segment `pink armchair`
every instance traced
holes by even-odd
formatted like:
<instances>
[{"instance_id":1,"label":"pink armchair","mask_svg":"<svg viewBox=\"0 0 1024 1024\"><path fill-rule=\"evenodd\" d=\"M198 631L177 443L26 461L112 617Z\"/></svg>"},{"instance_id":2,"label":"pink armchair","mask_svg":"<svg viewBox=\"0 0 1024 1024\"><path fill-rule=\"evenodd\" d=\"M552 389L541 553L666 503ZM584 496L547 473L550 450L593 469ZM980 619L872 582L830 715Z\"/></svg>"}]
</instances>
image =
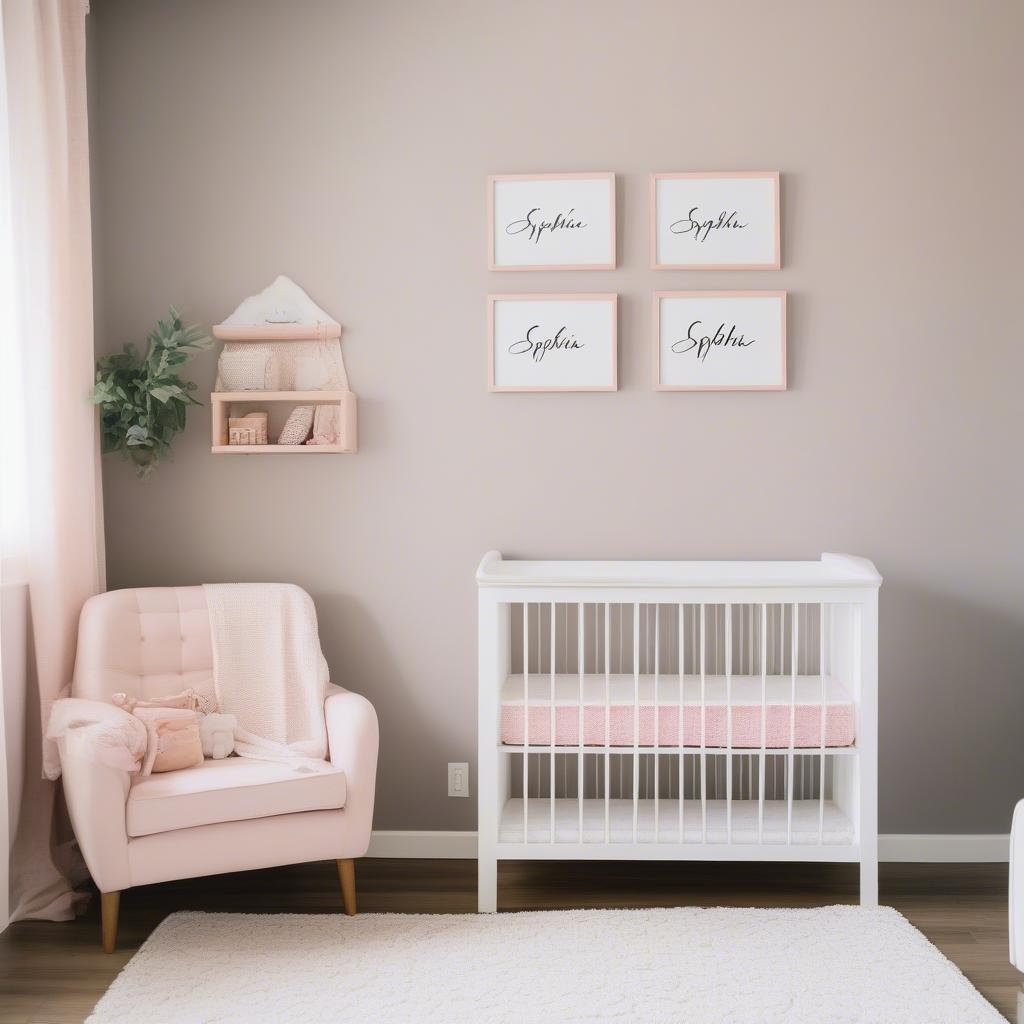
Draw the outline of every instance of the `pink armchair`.
<instances>
[{"instance_id":1,"label":"pink armchair","mask_svg":"<svg viewBox=\"0 0 1024 1024\"><path fill-rule=\"evenodd\" d=\"M64 787L73 826L87 865L102 895L103 950L114 951L120 891L129 887L175 879L328 859L337 860L345 911L356 913L354 859L365 854L370 838L378 747L378 722L372 705L362 696L331 685L324 708L332 771L300 776L282 765L239 757L207 762L189 769L141 777L96 763L61 746ZM212 648L204 591L201 587L118 590L91 598L82 609L72 696L106 702L120 690L140 698L162 697L211 680Z\"/></svg>"}]
</instances>

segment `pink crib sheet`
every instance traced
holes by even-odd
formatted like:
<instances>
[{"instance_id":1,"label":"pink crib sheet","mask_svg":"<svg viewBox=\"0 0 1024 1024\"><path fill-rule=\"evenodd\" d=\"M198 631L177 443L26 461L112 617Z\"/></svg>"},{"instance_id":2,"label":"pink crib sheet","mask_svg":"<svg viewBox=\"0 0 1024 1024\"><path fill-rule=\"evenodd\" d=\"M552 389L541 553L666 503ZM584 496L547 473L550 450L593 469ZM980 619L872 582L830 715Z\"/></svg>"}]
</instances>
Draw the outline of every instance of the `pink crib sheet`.
<instances>
[{"instance_id":1,"label":"pink crib sheet","mask_svg":"<svg viewBox=\"0 0 1024 1024\"><path fill-rule=\"evenodd\" d=\"M821 746L822 705L820 676L797 677L795 708L791 709L792 683L790 677L768 677L765 694L766 748L788 748L792 731L796 748ZM605 709L605 676L584 676L583 745L604 746L607 719L610 746L632 746L634 739L634 676L612 675L611 701ZM639 712L639 744L653 746L657 729L659 745L676 746L679 742L679 700L678 677L658 680L659 712L655 709L653 677L641 677ZM732 747L759 748L761 744L762 696L760 676L736 676L731 679ZM837 679L825 677L825 747L843 747L855 743L855 704ZM555 675L555 745L579 745L579 676ZM728 720L724 676L709 676L705 678L704 746L726 747L728 739ZM528 744L551 744L551 676L530 676ZM504 687L501 714L501 742L518 745L524 742L523 676L510 676ZM683 745L700 747L702 732L699 677L687 677L684 683Z\"/></svg>"}]
</instances>

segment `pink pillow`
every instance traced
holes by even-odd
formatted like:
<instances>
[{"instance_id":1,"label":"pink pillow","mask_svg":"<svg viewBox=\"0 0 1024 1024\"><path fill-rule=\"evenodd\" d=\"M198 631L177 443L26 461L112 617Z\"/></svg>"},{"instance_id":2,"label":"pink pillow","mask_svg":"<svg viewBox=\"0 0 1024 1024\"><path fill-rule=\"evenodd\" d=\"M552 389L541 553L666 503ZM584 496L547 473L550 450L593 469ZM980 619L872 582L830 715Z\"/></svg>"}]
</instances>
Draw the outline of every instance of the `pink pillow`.
<instances>
[{"instance_id":1,"label":"pink pillow","mask_svg":"<svg viewBox=\"0 0 1024 1024\"><path fill-rule=\"evenodd\" d=\"M197 714L191 710L176 708L155 708L137 707L132 713L145 725L147 733L147 749L141 772L144 777L152 773L177 770L202 764L204 759Z\"/></svg>"}]
</instances>

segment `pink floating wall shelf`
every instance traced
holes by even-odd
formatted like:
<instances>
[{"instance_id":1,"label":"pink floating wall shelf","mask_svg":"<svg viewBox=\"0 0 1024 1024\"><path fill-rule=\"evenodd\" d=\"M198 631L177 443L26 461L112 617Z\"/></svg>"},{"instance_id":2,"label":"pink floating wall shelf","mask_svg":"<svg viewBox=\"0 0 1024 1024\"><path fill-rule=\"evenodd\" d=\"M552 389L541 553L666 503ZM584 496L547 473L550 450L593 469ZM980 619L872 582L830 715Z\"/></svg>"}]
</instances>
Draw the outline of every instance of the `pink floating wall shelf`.
<instances>
[{"instance_id":1,"label":"pink floating wall shelf","mask_svg":"<svg viewBox=\"0 0 1024 1024\"><path fill-rule=\"evenodd\" d=\"M255 342L260 341L297 341L304 340L321 341L339 339L341 334L340 324L319 322L315 324L287 323L258 326L221 324L212 326L213 337L223 341Z\"/></svg>"},{"instance_id":2,"label":"pink floating wall shelf","mask_svg":"<svg viewBox=\"0 0 1024 1024\"><path fill-rule=\"evenodd\" d=\"M341 327L289 278L280 276L259 294L246 298L229 318L211 329L214 337L224 342L224 353L243 352L246 345L260 343L285 370L266 377L268 383L282 375L285 386L299 381L298 361L314 359L324 370L322 390L215 390L212 394L212 454L340 454L357 452L357 401L350 389L340 345ZM336 406L336 442L331 444L301 444L229 445L228 419L264 405L271 420L270 437L277 437L291 405ZM217 388L223 387L219 363Z\"/></svg>"}]
</instances>

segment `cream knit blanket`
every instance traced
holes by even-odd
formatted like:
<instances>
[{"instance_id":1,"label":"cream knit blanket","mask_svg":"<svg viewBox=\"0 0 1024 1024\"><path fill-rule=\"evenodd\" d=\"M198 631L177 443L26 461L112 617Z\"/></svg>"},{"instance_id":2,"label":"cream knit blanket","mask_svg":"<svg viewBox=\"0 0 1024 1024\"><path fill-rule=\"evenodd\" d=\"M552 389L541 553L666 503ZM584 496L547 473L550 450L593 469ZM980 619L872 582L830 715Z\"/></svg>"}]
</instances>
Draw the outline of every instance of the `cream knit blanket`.
<instances>
[{"instance_id":1,"label":"cream knit blanket","mask_svg":"<svg viewBox=\"0 0 1024 1024\"><path fill-rule=\"evenodd\" d=\"M328 770L324 704L328 682L328 668L320 647L315 609L311 598L298 586L287 584L217 584L204 586L211 629L214 681L220 711L236 715L235 751L244 757L286 763L303 772Z\"/></svg>"}]
</instances>

